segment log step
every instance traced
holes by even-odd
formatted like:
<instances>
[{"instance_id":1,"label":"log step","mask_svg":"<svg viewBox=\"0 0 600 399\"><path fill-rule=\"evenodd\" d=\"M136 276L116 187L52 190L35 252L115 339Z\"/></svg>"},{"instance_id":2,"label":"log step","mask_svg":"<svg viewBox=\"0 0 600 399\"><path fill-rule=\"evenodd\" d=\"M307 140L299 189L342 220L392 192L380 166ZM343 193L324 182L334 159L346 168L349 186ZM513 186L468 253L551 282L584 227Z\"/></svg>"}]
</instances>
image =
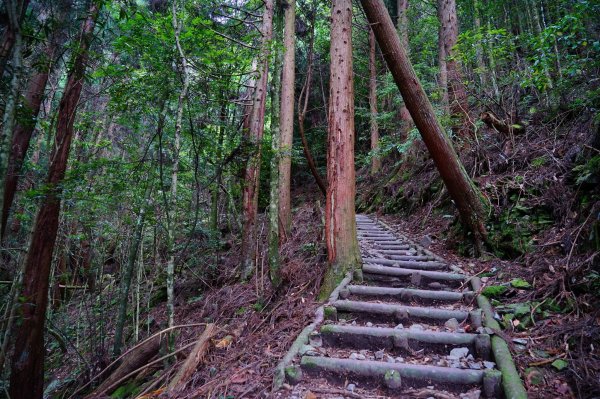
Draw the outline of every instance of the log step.
<instances>
[{"instance_id":1,"label":"log step","mask_svg":"<svg viewBox=\"0 0 600 399\"><path fill-rule=\"evenodd\" d=\"M423 278L430 280L452 281L462 283L466 281L467 276L461 274L435 271L410 269L395 267L384 266L368 264L363 264L363 273L367 273L397 277L409 277L414 285L420 285L420 280Z\"/></svg>"},{"instance_id":2,"label":"log step","mask_svg":"<svg viewBox=\"0 0 600 399\"><path fill-rule=\"evenodd\" d=\"M456 390L456 386L488 386L493 385L484 381L493 378L499 386L498 372L494 370L473 370L434 366L400 363L391 363L376 361L332 358L317 356L303 356L300 363L303 370L312 375L333 374L340 376L350 375L366 377L376 379L381 384L389 388L399 390L403 386L425 386L434 383L438 383L450 386L452 390ZM484 388L486 397L494 397L494 392Z\"/></svg>"},{"instance_id":3,"label":"log step","mask_svg":"<svg viewBox=\"0 0 600 399\"><path fill-rule=\"evenodd\" d=\"M452 302L469 301L473 300L474 294L472 291L459 292L453 291L429 290L373 286L353 285L346 286L346 291L342 290L340 293L342 299L347 291L348 295L380 297L393 297L403 301L436 302Z\"/></svg>"},{"instance_id":4,"label":"log step","mask_svg":"<svg viewBox=\"0 0 600 399\"><path fill-rule=\"evenodd\" d=\"M425 331L405 329L370 327L330 324L322 326L320 332L323 344L330 347L358 348L375 350L386 349L395 349L412 354L415 350L424 350L431 352L440 349L447 351L451 348L460 347L468 347L469 351L477 357L488 361L491 356L491 345L490 336L486 334L477 334Z\"/></svg>"},{"instance_id":5,"label":"log step","mask_svg":"<svg viewBox=\"0 0 600 399\"><path fill-rule=\"evenodd\" d=\"M405 268L409 269L432 270L437 270L446 269L447 265L443 263L435 261L421 261L397 260L378 258L363 258L363 263L366 264L380 265L384 266Z\"/></svg>"},{"instance_id":6,"label":"log step","mask_svg":"<svg viewBox=\"0 0 600 399\"><path fill-rule=\"evenodd\" d=\"M478 328L481 322L480 311L467 312L462 310L444 309L429 307L408 306L396 304L346 300L337 300L330 305L337 310L337 315L341 312L351 313L358 317L370 316L370 317L398 322L405 322L409 320L422 320L440 323L444 323L450 319L454 318L460 323L468 320Z\"/></svg>"}]
</instances>

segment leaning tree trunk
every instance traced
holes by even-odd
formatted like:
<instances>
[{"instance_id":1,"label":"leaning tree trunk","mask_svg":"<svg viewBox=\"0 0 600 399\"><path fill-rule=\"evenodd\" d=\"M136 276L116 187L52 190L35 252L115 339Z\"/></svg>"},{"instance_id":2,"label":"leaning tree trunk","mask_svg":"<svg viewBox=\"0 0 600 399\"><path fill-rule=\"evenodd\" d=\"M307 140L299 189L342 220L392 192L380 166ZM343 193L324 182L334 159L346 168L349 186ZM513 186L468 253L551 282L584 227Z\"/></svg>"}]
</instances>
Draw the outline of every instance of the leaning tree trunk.
<instances>
[{"instance_id":1,"label":"leaning tree trunk","mask_svg":"<svg viewBox=\"0 0 600 399\"><path fill-rule=\"evenodd\" d=\"M327 174L328 181L326 205L325 234L329 266L321 286L320 296L323 300L343 278L346 272L360 266L360 257L356 231L355 211L354 124L354 100L352 50L352 0L332 0L331 34L330 99L329 104Z\"/></svg>"},{"instance_id":2,"label":"leaning tree trunk","mask_svg":"<svg viewBox=\"0 0 600 399\"><path fill-rule=\"evenodd\" d=\"M486 207L482 195L474 185L464 169L450 141L436 117L432 106L419 81L396 32L388 12L382 0L360 0L368 20L371 25L388 66L416 125L441 176L451 197L455 203L465 226L473 235L476 248L479 252L486 237L485 223L486 217Z\"/></svg>"},{"instance_id":3,"label":"leaning tree trunk","mask_svg":"<svg viewBox=\"0 0 600 399\"><path fill-rule=\"evenodd\" d=\"M468 114L469 109L468 100L464 84L460 65L455 56L454 46L457 44L458 36L458 23L455 0L438 0L438 14L440 21L439 37L440 49L440 57L445 57L442 61L445 65L447 92L447 101L451 115L455 116L459 119L458 125L454 129L460 137L469 137L471 130Z\"/></svg>"},{"instance_id":4,"label":"leaning tree trunk","mask_svg":"<svg viewBox=\"0 0 600 399\"><path fill-rule=\"evenodd\" d=\"M262 34L263 40L261 47L260 61L258 65L258 80L253 94L251 115L249 119L248 136L252 152L245 171L245 183L243 191L243 218L242 249L242 268L241 279L246 280L252 275L255 266L256 244L256 220L258 204L258 197L261 151L261 142L263 137L268 77L268 64L270 44L272 37L274 4L274 0L265 0L265 8L263 16Z\"/></svg>"},{"instance_id":5,"label":"leaning tree trunk","mask_svg":"<svg viewBox=\"0 0 600 399\"><path fill-rule=\"evenodd\" d=\"M370 116L370 127L371 151L373 152L371 166L371 174L376 174L381 167L381 160L378 152L379 148L379 131L377 119L378 110L377 109L377 83L376 56L376 46L375 37L373 31L369 27L369 94Z\"/></svg>"},{"instance_id":6,"label":"leaning tree trunk","mask_svg":"<svg viewBox=\"0 0 600 399\"><path fill-rule=\"evenodd\" d=\"M280 132L279 177L279 217L281 221L281 230L279 234L280 240L284 240L289 236L291 225L291 198L290 191L291 169L291 153L293 142L294 118L295 64L295 0L289 0L286 2L282 2L284 9L284 31L283 46L284 50L281 83L280 128Z\"/></svg>"},{"instance_id":7,"label":"leaning tree trunk","mask_svg":"<svg viewBox=\"0 0 600 399\"><path fill-rule=\"evenodd\" d=\"M8 29L14 37L14 47L12 61L12 76L5 104L0 133L0 209L4 210L5 206L3 204L5 183L8 169L11 145L14 131L13 130L17 119L17 115L20 80L22 69L22 57L23 47L19 13L18 6L18 2L15 0L7 3L7 11L9 15L9 25Z\"/></svg>"},{"instance_id":8,"label":"leaning tree trunk","mask_svg":"<svg viewBox=\"0 0 600 399\"><path fill-rule=\"evenodd\" d=\"M43 367L45 354L44 345L44 330L51 262L57 234L60 209L61 184L64 178L74 129L73 128L77 106L83 85L88 56L88 50L92 39L95 22L101 7L102 1L93 1L82 24L80 37L76 40L77 46L74 51L73 62L59 107L56 133L46 185L47 189L34 224L30 245L25 262L20 316L22 321L16 332L16 339L12 362L12 368L10 382L10 397L14 399L42 398L44 383Z\"/></svg>"},{"instance_id":9,"label":"leaning tree trunk","mask_svg":"<svg viewBox=\"0 0 600 399\"><path fill-rule=\"evenodd\" d=\"M38 114L44 97L44 92L52 66L56 49L58 44L55 37L49 40L41 54L39 60L41 64L38 69L29 80L28 85L23 101L23 105L27 113L27 118L18 121L13 130L11 147L8 159L8 165L4 185L0 239L4 240L9 215L18 185L21 168L31 141L32 134L35 128Z\"/></svg>"},{"instance_id":10,"label":"leaning tree trunk","mask_svg":"<svg viewBox=\"0 0 600 399\"><path fill-rule=\"evenodd\" d=\"M318 171L306 137L304 123L308 108L311 86L314 56L314 52L315 20L316 10L314 10L311 22L311 35L309 41L307 59L308 59L306 71L305 81L298 98L298 122L299 132L303 147L303 151L310 170L319 188L323 195L326 195L326 185Z\"/></svg>"}]
</instances>

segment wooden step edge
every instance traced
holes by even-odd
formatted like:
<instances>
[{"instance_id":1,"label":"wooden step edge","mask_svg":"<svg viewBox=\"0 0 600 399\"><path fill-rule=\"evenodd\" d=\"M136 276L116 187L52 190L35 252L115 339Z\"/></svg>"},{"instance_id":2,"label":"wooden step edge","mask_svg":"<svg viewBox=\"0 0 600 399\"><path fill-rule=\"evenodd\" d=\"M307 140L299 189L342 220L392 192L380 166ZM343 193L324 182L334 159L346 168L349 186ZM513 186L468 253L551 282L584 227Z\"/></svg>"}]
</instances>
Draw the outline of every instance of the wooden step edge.
<instances>
[{"instance_id":1,"label":"wooden step edge","mask_svg":"<svg viewBox=\"0 0 600 399\"><path fill-rule=\"evenodd\" d=\"M375 379L388 388L400 391L403 386L422 385L428 385L432 383L450 384L451 390L455 385L462 386L483 386L485 397L498 397L501 380L500 373L496 370L471 370L446 367L397 363L390 363L377 361L345 359L316 356L303 356L300 363L301 369L309 374L318 375L324 373L332 375L344 376L348 374Z\"/></svg>"},{"instance_id":2,"label":"wooden step edge","mask_svg":"<svg viewBox=\"0 0 600 399\"><path fill-rule=\"evenodd\" d=\"M467 276L462 274L445 272L411 269L367 264L363 264L363 272L368 273L399 277L412 277L413 275L430 279L435 280L456 281L463 282L467 280Z\"/></svg>"},{"instance_id":3,"label":"wooden step edge","mask_svg":"<svg viewBox=\"0 0 600 399\"><path fill-rule=\"evenodd\" d=\"M429 290L405 288L401 288L374 286L353 285L348 285L346 288L340 291L340 299L347 299L349 295L370 296L380 297L387 296L396 297L403 301L418 300L426 300L448 302L457 302L462 301L467 302L474 299L474 291L469 291L457 292L453 291Z\"/></svg>"},{"instance_id":4,"label":"wooden step edge","mask_svg":"<svg viewBox=\"0 0 600 399\"><path fill-rule=\"evenodd\" d=\"M363 264L370 264L386 266L391 267L397 267L410 269L429 270L440 270L449 268L447 264L435 261L436 262L426 261L416 261L398 260L378 258L363 258Z\"/></svg>"},{"instance_id":5,"label":"wooden step edge","mask_svg":"<svg viewBox=\"0 0 600 399\"><path fill-rule=\"evenodd\" d=\"M489 334L478 334L443 332L433 331L374 327L354 326L335 324L321 325L320 334L324 346L335 347L348 347L378 350L383 349L400 349L410 353L414 350L418 350L426 346L442 346L447 349L447 346L456 347L467 346L472 354L484 360L491 360L491 340Z\"/></svg>"}]
</instances>

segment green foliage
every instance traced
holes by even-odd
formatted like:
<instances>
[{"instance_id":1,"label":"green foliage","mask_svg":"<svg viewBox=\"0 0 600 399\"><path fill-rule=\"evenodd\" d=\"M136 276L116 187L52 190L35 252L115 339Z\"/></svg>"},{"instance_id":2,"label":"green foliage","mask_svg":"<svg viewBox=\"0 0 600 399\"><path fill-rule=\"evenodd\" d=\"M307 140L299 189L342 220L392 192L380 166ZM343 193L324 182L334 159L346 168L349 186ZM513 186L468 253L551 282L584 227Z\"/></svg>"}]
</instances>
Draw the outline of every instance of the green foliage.
<instances>
[{"instance_id":1,"label":"green foliage","mask_svg":"<svg viewBox=\"0 0 600 399\"><path fill-rule=\"evenodd\" d=\"M600 155L595 155L587 160L585 163L575 166L572 170L575 176L576 182L578 185L586 183L589 184L600 184Z\"/></svg>"},{"instance_id":2,"label":"green foliage","mask_svg":"<svg viewBox=\"0 0 600 399\"><path fill-rule=\"evenodd\" d=\"M568 367L568 363L566 360L560 359L556 359L551 364L556 370L561 371Z\"/></svg>"},{"instance_id":3,"label":"green foliage","mask_svg":"<svg viewBox=\"0 0 600 399\"><path fill-rule=\"evenodd\" d=\"M509 288L503 285L490 285L492 286L487 286L482 290L482 294L490 298L494 298L502 296L508 289Z\"/></svg>"},{"instance_id":4,"label":"green foliage","mask_svg":"<svg viewBox=\"0 0 600 399\"><path fill-rule=\"evenodd\" d=\"M516 288L523 289L531 288L531 284L524 280L519 278L515 279L512 279L510 283L512 287Z\"/></svg>"}]
</instances>

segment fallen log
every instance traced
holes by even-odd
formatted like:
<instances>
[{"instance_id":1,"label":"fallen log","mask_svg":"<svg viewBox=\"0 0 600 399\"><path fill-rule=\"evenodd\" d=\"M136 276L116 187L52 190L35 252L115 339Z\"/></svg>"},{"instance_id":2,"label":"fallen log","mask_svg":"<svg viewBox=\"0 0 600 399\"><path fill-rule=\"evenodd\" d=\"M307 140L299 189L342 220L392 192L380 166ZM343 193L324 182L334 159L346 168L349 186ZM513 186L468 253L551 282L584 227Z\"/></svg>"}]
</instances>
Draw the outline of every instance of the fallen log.
<instances>
[{"instance_id":1,"label":"fallen log","mask_svg":"<svg viewBox=\"0 0 600 399\"><path fill-rule=\"evenodd\" d=\"M115 384L133 371L148 363L159 351L162 340L164 336L155 336L154 338L139 346L136 350L132 351L124 357L121 363L117 369L109 375L107 379L103 381L100 385L90 397L94 397L101 394L110 394L112 389L116 388Z\"/></svg>"},{"instance_id":2,"label":"fallen log","mask_svg":"<svg viewBox=\"0 0 600 399\"><path fill-rule=\"evenodd\" d=\"M525 126L518 124L509 124L499 119L494 113L490 112L484 112L480 114L480 118L487 126L495 129L503 134L508 135L521 134L525 132Z\"/></svg>"},{"instance_id":3,"label":"fallen log","mask_svg":"<svg viewBox=\"0 0 600 399\"><path fill-rule=\"evenodd\" d=\"M168 385L167 390L173 392L178 392L184 390L189 379L203 359L210 345L210 339L214 336L217 331L216 325L211 323L207 325L184 363L177 373Z\"/></svg>"}]
</instances>

